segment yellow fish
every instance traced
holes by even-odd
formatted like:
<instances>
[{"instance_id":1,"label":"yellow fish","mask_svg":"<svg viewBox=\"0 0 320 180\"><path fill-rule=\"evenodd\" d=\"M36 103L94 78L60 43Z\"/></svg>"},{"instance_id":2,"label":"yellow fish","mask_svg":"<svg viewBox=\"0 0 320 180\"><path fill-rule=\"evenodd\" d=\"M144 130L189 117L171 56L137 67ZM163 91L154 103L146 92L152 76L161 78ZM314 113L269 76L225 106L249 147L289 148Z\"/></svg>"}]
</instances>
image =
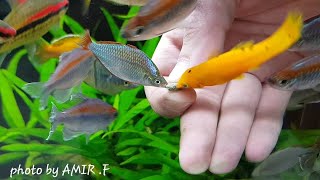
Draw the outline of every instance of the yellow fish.
<instances>
[{"instance_id":1,"label":"yellow fish","mask_svg":"<svg viewBox=\"0 0 320 180\"><path fill-rule=\"evenodd\" d=\"M252 42L247 42L239 44L231 50L194 67L188 69L183 73L175 88L200 88L206 86L210 86L223 84L238 77L241 77L243 73L256 68L276 56L282 53L292 46L301 36L301 32L303 24L302 14L297 12L289 13L284 22L270 37L256 44Z\"/></svg>"},{"instance_id":2,"label":"yellow fish","mask_svg":"<svg viewBox=\"0 0 320 180\"><path fill-rule=\"evenodd\" d=\"M60 55L66 52L72 51L73 50L79 47L79 45L81 42L81 35L76 35L70 34L63 37L53 41L49 44L45 40L41 39L36 42L36 50L34 54L33 61L35 61L39 63L43 63L47 61L48 59L53 58L59 58Z\"/></svg>"}]
</instances>

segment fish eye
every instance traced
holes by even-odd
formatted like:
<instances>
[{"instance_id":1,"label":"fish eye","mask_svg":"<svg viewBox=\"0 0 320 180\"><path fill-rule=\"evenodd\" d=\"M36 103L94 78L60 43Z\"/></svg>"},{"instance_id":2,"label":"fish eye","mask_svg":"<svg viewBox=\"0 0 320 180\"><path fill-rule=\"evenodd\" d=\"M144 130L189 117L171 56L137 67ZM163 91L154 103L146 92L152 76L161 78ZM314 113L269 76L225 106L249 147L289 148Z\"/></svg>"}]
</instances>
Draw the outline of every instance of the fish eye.
<instances>
[{"instance_id":1,"label":"fish eye","mask_svg":"<svg viewBox=\"0 0 320 180\"><path fill-rule=\"evenodd\" d=\"M144 29L144 27L143 26L139 26L134 29L135 32L134 33L135 35L139 35L143 33Z\"/></svg>"},{"instance_id":2,"label":"fish eye","mask_svg":"<svg viewBox=\"0 0 320 180\"><path fill-rule=\"evenodd\" d=\"M124 81L124 85L127 86L129 85L128 81Z\"/></svg>"},{"instance_id":3,"label":"fish eye","mask_svg":"<svg viewBox=\"0 0 320 180\"><path fill-rule=\"evenodd\" d=\"M288 83L288 80L284 80L286 79L282 80L279 82L281 85L284 85Z\"/></svg>"},{"instance_id":4,"label":"fish eye","mask_svg":"<svg viewBox=\"0 0 320 180\"><path fill-rule=\"evenodd\" d=\"M156 84L160 84L161 83L160 80L155 80L155 81Z\"/></svg>"}]
</instances>

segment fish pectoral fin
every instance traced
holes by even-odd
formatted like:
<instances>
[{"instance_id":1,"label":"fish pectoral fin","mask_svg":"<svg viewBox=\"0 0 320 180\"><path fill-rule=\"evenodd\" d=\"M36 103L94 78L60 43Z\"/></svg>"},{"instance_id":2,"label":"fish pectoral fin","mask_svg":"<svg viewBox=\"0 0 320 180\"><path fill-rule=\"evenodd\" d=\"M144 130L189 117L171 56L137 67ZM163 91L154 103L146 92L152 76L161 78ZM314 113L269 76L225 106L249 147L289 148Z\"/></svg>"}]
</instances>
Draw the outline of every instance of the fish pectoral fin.
<instances>
[{"instance_id":1,"label":"fish pectoral fin","mask_svg":"<svg viewBox=\"0 0 320 180\"><path fill-rule=\"evenodd\" d=\"M36 55L37 45L34 43L29 44L25 45L25 47L28 53L28 57L29 59L32 63L35 62L34 59L35 53Z\"/></svg>"},{"instance_id":2,"label":"fish pectoral fin","mask_svg":"<svg viewBox=\"0 0 320 180\"><path fill-rule=\"evenodd\" d=\"M71 96L72 93L72 89L74 88L69 88L71 89L59 90L55 90L53 93L53 97L55 98L57 102L62 103L63 103L69 100Z\"/></svg>"},{"instance_id":3,"label":"fish pectoral fin","mask_svg":"<svg viewBox=\"0 0 320 180\"><path fill-rule=\"evenodd\" d=\"M74 131L73 131L68 128L64 127L63 132L63 139L64 141L68 141L81 135L83 133L81 133Z\"/></svg>"},{"instance_id":4,"label":"fish pectoral fin","mask_svg":"<svg viewBox=\"0 0 320 180\"><path fill-rule=\"evenodd\" d=\"M232 48L232 50L237 49L241 49L251 47L254 45L254 41L247 41L245 42L241 42Z\"/></svg>"}]
</instances>

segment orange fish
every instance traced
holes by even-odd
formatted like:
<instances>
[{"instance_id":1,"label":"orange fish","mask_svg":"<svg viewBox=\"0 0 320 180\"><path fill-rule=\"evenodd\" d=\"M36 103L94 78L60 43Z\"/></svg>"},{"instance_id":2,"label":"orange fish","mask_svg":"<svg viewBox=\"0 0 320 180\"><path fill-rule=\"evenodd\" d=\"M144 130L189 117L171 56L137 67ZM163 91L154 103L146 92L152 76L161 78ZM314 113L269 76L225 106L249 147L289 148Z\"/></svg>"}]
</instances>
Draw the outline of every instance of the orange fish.
<instances>
[{"instance_id":1,"label":"orange fish","mask_svg":"<svg viewBox=\"0 0 320 180\"><path fill-rule=\"evenodd\" d=\"M129 21L127 26L122 30L122 36L127 39L131 41L147 40L161 35L166 32L175 28L177 24L187 17L194 9L197 3L197 0L150 0L146 5L142 7L138 15Z\"/></svg>"},{"instance_id":2,"label":"orange fish","mask_svg":"<svg viewBox=\"0 0 320 180\"><path fill-rule=\"evenodd\" d=\"M206 86L212 86L226 83L236 78L241 77L243 73L258 67L272 58L287 50L290 47L301 37L301 31L303 24L302 15L299 13L289 13L286 19L279 29L266 39L256 44L252 42L246 42L238 45L231 50L194 67L188 69L183 73L175 88L184 88L188 87L193 88L200 88Z\"/></svg>"}]
</instances>

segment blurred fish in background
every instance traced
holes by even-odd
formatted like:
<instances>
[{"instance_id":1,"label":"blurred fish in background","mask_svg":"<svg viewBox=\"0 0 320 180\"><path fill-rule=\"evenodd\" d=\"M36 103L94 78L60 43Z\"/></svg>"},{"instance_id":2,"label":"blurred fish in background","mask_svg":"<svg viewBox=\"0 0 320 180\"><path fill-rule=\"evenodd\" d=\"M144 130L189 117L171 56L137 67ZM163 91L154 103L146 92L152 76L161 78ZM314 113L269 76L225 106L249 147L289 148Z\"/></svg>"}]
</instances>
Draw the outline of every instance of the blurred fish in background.
<instances>
[{"instance_id":1,"label":"blurred fish in background","mask_svg":"<svg viewBox=\"0 0 320 180\"><path fill-rule=\"evenodd\" d=\"M305 107L305 105L310 104L319 103L320 101L320 92L313 89L304 89L306 90L302 90L294 91L291 96L290 100L287 107L287 110L294 110L301 109Z\"/></svg>"},{"instance_id":2,"label":"blurred fish in background","mask_svg":"<svg viewBox=\"0 0 320 180\"><path fill-rule=\"evenodd\" d=\"M51 128L47 140L49 140L59 124L64 124L63 133L63 140L67 141L84 134L86 135L86 142L89 142L90 135L96 132L101 130L105 130L108 125L117 117L117 110L107 103L99 99L86 99L85 97L81 103L61 113L53 103L52 107L52 111L50 116Z\"/></svg>"},{"instance_id":3,"label":"blurred fish in background","mask_svg":"<svg viewBox=\"0 0 320 180\"><path fill-rule=\"evenodd\" d=\"M101 92L110 95L114 95L121 92L121 91L136 88L138 85L121 79L114 75L106 68L102 65L100 61L96 60L94 63L94 65L93 69L89 72L88 76L85 80L84 82Z\"/></svg>"},{"instance_id":4,"label":"blurred fish in background","mask_svg":"<svg viewBox=\"0 0 320 180\"><path fill-rule=\"evenodd\" d=\"M288 50L293 51L315 51L320 50L320 17L317 18L312 20L304 25L302 32L302 35L299 41Z\"/></svg>"},{"instance_id":5,"label":"blurred fish in background","mask_svg":"<svg viewBox=\"0 0 320 180\"><path fill-rule=\"evenodd\" d=\"M53 58L59 58L60 55L66 52L67 52L71 51L79 47L79 45L81 42L81 36L79 35L69 34L65 36L64 36L49 43L43 39L42 38L38 40L35 42L36 46L35 50L34 57L32 57L33 61L37 62L37 63L41 64L45 63L48 59Z\"/></svg>"},{"instance_id":6,"label":"blurred fish in background","mask_svg":"<svg viewBox=\"0 0 320 180\"><path fill-rule=\"evenodd\" d=\"M68 101L71 95L72 88L77 86L81 84L82 82L87 76L90 70L92 69L95 58L92 55L91 51L85 50L79 48L70 52L62 54L60 57L60 62L54 73L51 76L48 82L39 82L29 83L24 86L23 90L35 98L40 98L40 109L42 110L47 107L49 95L53 94L57 101L62 103Z\"/></svg>"},{"instance_id":7,"label":"blurred fish in background","mask_svg":"<svg viewBox=\"0 0 320 180\"><path fill-rule=\"evenodd\" d=\"M276 73L268 78L267 81L272 87L283 90L288 90L292 91L308 89L312 88L319 91L318 86L320 83L320 54L317 54L304 58L301 60L286 68L281 71Z\"/></svg>"},{"instance_id":8,"label":"blurred fish in background","mask_svg":"<svg viewBox=\"0 0 320 180\"><path fill-rule=\"evenodd\" d=\"M11 12L2 20L16 30L16 35L8 39L3 43L0 44L0 66L7 53L16 48L23 45L29 45L40 38L42 36L49 31L51 27L58 24L61 18L66 12L69 4L69 0L52 0L48 1L38 0L23 0L19 1L15 0L8 0L11 7Z\"/></svg>"},{"instance_id":9,"label":"blurred fish in background","mask_svg":"<svg viewBox=\"0 0 320 180\"><path fill-rule=\"evenodd\" d=\"M122 36L130 41L138 41L150 39L161 35L166 32L171 30L177 27L179 23L183 20L195 9L198 0L150 0L146 5L141 8L137 16L133 17L128 23L122 30Z\"/></svg>"},{"instance_id":10,"label":"blurred fish in background","mask_svg":"<svg viewBox=\"0 0 320 180\"><path fill-rule=\"evenodd\" d=\"M318 142L312 147L290 147L275 152L257 166L252 173L253 180L272 179L289 179L283 177L295 177L295 179L308 179L313 180L320 179L320 168L319 147Z\"/></svg>"}]
</instances>

